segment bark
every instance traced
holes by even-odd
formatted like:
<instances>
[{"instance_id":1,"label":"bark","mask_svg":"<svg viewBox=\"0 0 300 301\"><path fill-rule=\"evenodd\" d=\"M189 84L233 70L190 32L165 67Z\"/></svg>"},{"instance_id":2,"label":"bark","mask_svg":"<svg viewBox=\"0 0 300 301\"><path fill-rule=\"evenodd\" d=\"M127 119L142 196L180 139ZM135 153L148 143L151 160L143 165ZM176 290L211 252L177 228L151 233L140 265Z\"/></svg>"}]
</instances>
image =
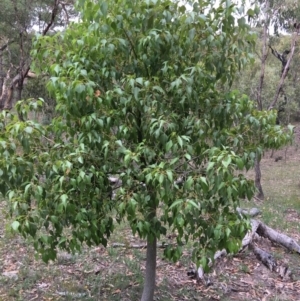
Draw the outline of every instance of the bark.
<instances>
[{"instance_id":1,"label":"bark","mask_svg":"<svg viewBox=\"0 0 300 301\"><path fill-rule=\"evenodd\" d=\"M2 83L2 93L0 96L0 109L4 109L6 107L7 103L7 101L10 102L10 100L12 97L13 92L13 88L14 80L13 83L9 85L8 83L10 79L10 76L11 68L9 68L4 79Z\"/></svg>"},{"instance_id":2,"label":"bark","mask_svg":"<svg viewBox=\"0 0 300 301\"><path fill-rule=\"evenodd\" d=\"M300 245L296 243L296 241L288 236L284 234L278 232L262 223L263 222L259 222L259 226L257 230L257 233L262 237L264 237L275 243L279 244L284 247L288 249L290 251L300 254Z\"/></svg>"},{"instance_id":3,"label":"bark","mask_svg":"<svg viewBox=\"0 0 300 301\"><path fill-rule=\"evenodd\" d=\"M17 89L17 96L16 100L17 102L21 100L22 98L23 87L24 81L24 77L23 80L21 75L20 78ZM22 113L20 112L18 112L18 116L20 121L24 121L24 118ZM11 106L12 108L12 105Z\"/></svg>"},{"instance_id":4,"label":"bark","mask_svg":"<svg viewBox=\"0 0 300 301\"><path fill-rule=\"evenodd\" d=\"M147 244L147 254L146 263L145 280L143 292L142 296L141 301L153 301L154 292L155 288L156 268L156 256L157 250L156 246L157 242L156 236L151 239L148 235Z\"/></svg>"},{"instance_id":5,"label":"bark","mask_svg":"<svg viewBox=\"0 0 300 301\"><path fill-rule=\"evenodd\" d=\"M265 266L269 268L269 270L274 271L277 265L275 258L269 253L250 243L249 245L250 249L252 249L255 255Z\"/></svg>"},{"instance_id":6,"label":"bark","mask_svg":"<svg viewBox=\"0 0 300 301\"><path fill-rule=\"evenodd\" d=\"M261 58L261 65L260 80L257 95L257 99L258 109L261 110L263 109L262 100L262 92L264 80L265 73L265 69L266 61L268 53L267 48L267 37L268 33L269 13L269 1L266 1L265 6L266 4L266 19L264 23L263 32L263 42Z\"/></svg>"},{"instance_id":7,"label":"bark","mask_svg":"<svg viewBox=\"0 0 300 301\"><path fill-rule=\"evenodd\" d=\"M5 44L0 47L0 110L1 108L1 101L4 89L3 90L5 82L4 75L5 74L3 66L4 66L3 54L4 50L8 48L8 46L12 43L14 43L14 40L10 40ZM10 67L8 71L10 72L10 68L11 69Z\"/></svg>"},{"instance_id":8,"label":"bark","mask_svg":"<svg viewBox=\"0 0 300 301\"><path fill-rule=\"evenodd\" d=\"M278 244L284 247L289 250L289 251L298 253L300 256L300 246L295 240L284 234L280 233L264 224L263 222L256 220L252 219L251 222L251 228L252 226L251 232L247 233L243 240L242 244L243 246L244 247L248 245L253 244L253 242L255 235L265 238L269 239L272 242Z\"/></svg>"},{"instance_id":9,"label":"bark","mask_svg":"<svg viewBox=\"0 0 300 301\"><path fill-rule=\"evenodd\" d=\"M9 70L5 79L2 87L3 89L2 95L0 97L0 109L5 110L10 110L12 107L13 97L13 93L16 86L20 84L18 83L22 80L22 84L24 79L20 79L22 75L19 74L14 77L9 85L6 83L9 81L10 75L10 70ZM21 99L21 92L18 93L18 98Z\"/></svg>"},{"instance_id":10,"label":"bark","mask_svg":"<svg viewBox=\"0 0 300 301\"><path fill-rule=\"evenodd\" d=\"M264 22L263 33L263 43L261 57L261 68L259 85L257 95L257 99L258 109L262 111L263 110L262 97L262 91L264 82L265 70L266 61L268 53L267 42L268 30L269 18L270 20L269 13L269 5L270 5L269 1L265 1L266 11L266 17ZM256 187L258 192L257 196L260 200L264 200L264 195L261 183L261 175L260 162L260 158L256 158L255 163L255 185Z\"/></svg>"},{"instance_id":11,"label":"bark","mask_svg":"<svg viewBox=\"0 0 300 301\"><path fill-rule=\"evenodd\" d=\"M50 29L54 23L56 16L58 12L59 0L54 0L53 7L51 14L51 16L50 20L47 25L43 31L42 35L46 35L47 33Z\"/></svg>"},{"instance_id":12,"label":"bark","mask_svg":"<svg viewBox=\"0 0 300 301\"><path fill-rule=\"evenodd\" d=\"M255 184L257 191L256 198L258 198L260 200L264 200L264 194L261 183L261 174L260 163L261 159L260 156L257 156L255 160Z\"/></svg>"},{"instance_id":13,"label":"bark","mask_svg":"<svg viewBox=\"0 0 300 301\"><path fill-rule=\"evenodd\" d=\"M0 98L2 94L4 80L3 75L3 60L2 53L0 53Z\"/></svg>"}]
</instances>

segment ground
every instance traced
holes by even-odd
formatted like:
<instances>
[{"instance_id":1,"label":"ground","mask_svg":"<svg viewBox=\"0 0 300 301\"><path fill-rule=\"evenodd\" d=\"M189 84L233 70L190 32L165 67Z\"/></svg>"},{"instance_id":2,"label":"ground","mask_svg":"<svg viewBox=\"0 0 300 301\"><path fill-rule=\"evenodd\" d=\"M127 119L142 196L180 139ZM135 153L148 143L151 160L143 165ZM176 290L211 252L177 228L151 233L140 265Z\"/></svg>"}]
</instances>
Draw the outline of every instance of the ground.
<instances>
[{"instance_id":1,"label":"ground","mask_svg":"<svg viewBox=\"0 0 300 301\"><path fill-rule=\"evenodd\" d=\"M145 250L125 247L112 248L112 243L123 243L127 246L133 243L141 243L137 238L133 236L125 225L118 229L111 241L111 245L106 249L102 247L84 248L83 253L75 255L59 253L58 260L47 265L43 263L35 255L30 243L9 230L5 216L5 206L3 201L0 225L0 301L60 300L131 301L139 300L141 293L143 279L145 256ZM292 254L281 247L263 239L259 243L260 247L271 253L278 261L286 264L292 270L292 277L283 280L275 273L270 271L258 261L252 253L247 249L239 254L221 258L215 263L209 276L212 283L209 287L186 276L190 266L190 249L186 249L180 262L171 263L163 259L161 249L159 255L157 273L157 285L155 300L182 300L220 300L224 301L237 300L285 301L300 300L300 275L299 254ZM300 164L300 128L296 127L296 140L292 146L275 152L271 159L271 152L266 152L262 161L262 183L266 198L263 202L255 200L241 204L245 208L258 207L262 212L260 219L269 226L290 236L300 243ZM253 172L249 172L248 176L253 178Z\"/></svg>"}]
</instances>

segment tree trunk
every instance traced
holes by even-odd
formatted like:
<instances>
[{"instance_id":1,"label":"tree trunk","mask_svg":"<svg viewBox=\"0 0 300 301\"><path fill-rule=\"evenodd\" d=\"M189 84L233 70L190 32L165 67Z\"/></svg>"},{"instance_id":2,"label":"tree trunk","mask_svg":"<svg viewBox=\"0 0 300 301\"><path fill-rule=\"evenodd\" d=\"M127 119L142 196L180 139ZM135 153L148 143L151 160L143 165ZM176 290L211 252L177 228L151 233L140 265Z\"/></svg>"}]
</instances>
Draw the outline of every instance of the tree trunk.
<instances>
[{"instance_id":1,"label":"tree trunk","mask_svg":"<svg viewBox=\"0 0 300 301\"><path fill-rule=\"evenodd\" d=\"M263 109L262 92L264 83L265 71L265 67L268 54L267 46L268 30L269 23L270 19L269 12L270 2L267 0L265 3L266 8L265 9L265 14L266 12L265 19L263 29L263 41L261 57L261 64L260 79L257 94L257 102L258 108L261 112ZM262 200L264 199L264 194L262 189L261 180L260 160L261 159L257 157L255 161L255 185L258 191L257 197Z\"/></svg>"},{"instance_id":2,"label":"tree trunk","mask_svg":"<svg viewBox=\"0 0 300 301\"><path fill-rule=\"evenodd\" d=\"M0 98L2 94L4 80L3 73L3 60L2 53L0 53Z\"/></svg>"},{"instance_id":3,"label":"tree trunk","mask_svg":"<svg viewBox=\"0 0 300 301\"><path fill-rule=\"evenodd\" d=\"M257 100L258 108L261 112L263 110L262 95L265 73L265 67L268 54L267 47L268 28L269 20L269 1L266 1L265 6L266 4L266 19L264 23L263 32L263 41L261 57L261 66L260 79L257 94Z\"/></svg>"},{"instance_id":4,"label":"tree trunk","mask_svg":"<svg viewBox=\"0 0 300 301\"><path fill-rule=\"evenodd\" d=\"M257 191L256 197L261 200L264 200L264 194L261 183L261 174L260 163L261 159L260 156L257 156L255 160L255 184Z\"/></svg>"},{"instance_id":5,"label":"tree trunk","mask_svg":"<svg viewBox=\"0 0 300 301\"><path fill-rule=\"evenodd\" d=\"M156 258L157 248L156 250L157 241L156 237L149 237L148 235L147 242L147 254L146 263L145 280L143 292L142 296L141 301L153 301L154 292L155 288L156 268Z\"/></svg>"},{"instance_id":6,"label":"tree trunk","mask_svg":"<svg viewBox=\"0 0 300 301\"><path fill-rule=\"evenodd\" d=\"M22 99L23 85L24 81L24 77L21 75L20 74L20 79L18 83L17 92L17 97L16 101L20 101ZM18 116L20 121L24 121L24 117L22 113L20 112L18 112Z\"/></svg>"}]
</instances>

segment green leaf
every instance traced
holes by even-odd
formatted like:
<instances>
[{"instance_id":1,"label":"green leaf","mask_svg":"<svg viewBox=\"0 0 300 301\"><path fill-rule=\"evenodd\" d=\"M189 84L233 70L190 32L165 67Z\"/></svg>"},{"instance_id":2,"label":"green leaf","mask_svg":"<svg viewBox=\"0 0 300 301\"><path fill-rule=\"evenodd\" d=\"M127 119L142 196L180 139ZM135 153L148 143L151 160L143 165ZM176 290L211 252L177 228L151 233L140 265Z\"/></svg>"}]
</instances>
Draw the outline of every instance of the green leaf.
<instances>
[{"instance_id":1,"label":"green leaf","mask_svg":"<svg viewBox=\"0 0 300 301\"><path fill-rule=\"evenodd\" d=\"M167 152L172 148L173 144L174 143L170 140L171 141L168 141L165 148Z\"/></svg>"},{"instance_id":2,"label":"green leaf","mask_svg":"<svg viewBox=\"0 0 300 301\"><path fill-rule=\"evenodd\" d=\"M28 192L31 187L31 183L27 184L25 187L24 194L27 195L28 195Z\"/></svg>"},{"instance_id":3,"label":"green leaf","mask_svg":"<svg viewBox=\"0 0 300 301\"><path fill-rule=\"evenodd\" d=\"M68 196L65 194L64 194L60 196L62 206L63 206L65 210L67 206L67 204Z\"/></svg>"},{"instance_id":4,"label":"green leaf","mask_svg":"<svg viewBox=\"0 0 300 301\"><path fill-rule=\"evenodd\" d=\"M106 16L107 15L108 5L106 1L101 1L101 3L100 8L103 15Z\"/></svg>"},{"instance_id":5,"label":"green leaf","mask_svg":"<svg viewBox=\"0 0 300 301\"><path fill-rule=\"evenodd\" d=\"M173 172L171 170L167 170L166 172L168 179L172 184L173 182Z\"/></svg>"},{"instance_id":6,"label":"green leaf","mask_svg":"<svg viewBox=\"0 0 300 301\"><path fill-rule=\"evenodd\" d=\"M170 163L170 167L171 166L178 162L179 158L174 158L170 161L169 165Z\"/></svg>"},{"instance_id":7,"label":"green leaf","mask_svg":"<svg viewBox=\"0 0 300 301\"><path fill-rule=\"evenodd\" d=\"M242 159L238 158L236 158L236 162L238 169L242 170L244 167L244 163Z\"/></svg>"},{"instance_id":8,"label":"green leaf","mask_svg":"<svg viewBox=\"0 0 300 301\"><path fill-rule=\"evenodd\" d=\"M184 155L187 160L191 160L191 155L187 153L187 154Z\"/></svg>"},{"instance_id":9,"label":"green leaf","mask_svg":"<svg viewBox=\"0 0 300 301\"><path fill-rule=\"evenodd\" d=\"M164 181L164 176L165 175L161 174L159 176L159 182L161 185Z\"/></svg>"},{"instance_id":10,"label":"green leaf","mask_svg":"<svg viewBox=\"0 0 300 301\"><path fill-rule=\"evenodd\" d=\"M240 27L244 27L246 25L246 21L244 17L238 19L238 24Z\"/></svg>"},{"instance_id":11,"label":"green leaf","mask_svg":"<svg viewBox=\"0 0 300 301\"><path fill-rule=\"evenodd\" d=\"M80 73L82 76L87 77L87 71L83 69L80 71Z\"/></svg>"},{"instance_id":12,"label":"green leaf","mask_svg":"<svg viewBox=\"0 0 300 301\"><path fill-rule=\"evenodd\" d=\"M11 192L10 190L8 194L9 200L12 200L14 198L15 194L15 192L11 190Z\"/></svg>"},{"instance_id":13,"label":"green leaf","mask_svg":"<svg viewBox=\"0 0 300 301\"><path fill-rule=\"evenodd\" d=\"M227 169L231 162L231 158L229 155L226 159L222 160L222 165Z\"/></svg>"},{"instance_id":14,"label":"green leaf","mask_svg":"<svg viewBox=\"0 0 300 301\"><path fill-rule=\"evenodd\" d=\"M11 226L14 231L18 231L19 227L20 227L20 223L18 221L14 221L11 225Z\"/></svg>"},{"instance_id":15,"label":"green leaf","mask_svg":"<svg viewBox=\"0 0 300 301\"><path fill-rule=\"evenodd\" d=\"M33 128L29 126L25 128L24 131L30 134L33 132Z\"/></svg>"},{"instance_id":16,"label":"green leaf","mask_svg":"<svg viewBox=\"0 0 300 301\"><path fill-rule=\"evenodd\" d=\"M174 201L170 207L170 209L171 209L182 204L184 201L182 199L178 199L180 200L176 200L175 203Z\"/></svg>"},{"instance_id":17,"label":"green leaf","mask_svg":"<svg viewBox=\"0 0 300 301\"><path fill-rule=\"evenodd\" d=\"M202 257L199 262L200 266L202 267L204 271L206 271L208 267L208 262L206 257Z\"/></svg>"},{"instance_id":18,"label":"green leaf","mask_svg":"<svg viewBox=\"0 0 300 301\"><path fill-rule=\"evenodd\" d=\"M84 85L80 83L75 86L75 90L77 93L81 93L85 92L86 87L84 86L86 85Z\"/></svg>"},{"instance_id":19,"label":"green leaf","mask_svg":"<svg viewBox=\"0 0 300 301\"><path fill-rule=\"evenodd\" d=\"M254 17L255 15L255 11L254 13L253 9L248 9L247 14L249 17Z\"/></svg>"},{"instance_id":20,"label":"green leaf","mask_svg":"<svg viewBox=\"0 0 300 301\"><path fill-rule=\"evenodd\" d=\"M183 146L183 141L181 137L179 135L177 138L178 143L182 149Z\"/></svg>"},{"instance_id":21,"label":"green leaf","mask_svg":"<svg viewBox=\"0 0 300 301\"><path fill-rule=\"evenodd\" d=\"M192 205L192 206L198 210L200 209L200 204L195 203L193 200L187 200L188 203Z\"/></svg>"},{"instance_id":22,"label":"green leaf","mask_svg":"<svg viewBox=\"0 0 300 301\"><path fill-rule=\"evenodd\" d=\"M136 82L141 85L143 85L143 78L139 77L141 78L136 78Z\"/></svg>"},{"instance_id":23,"label":"green leaf","mask_svg":"<svg viewBox=\"0 0 300 301\"><path fill-rule=\"evenodd\" d=\"M225 233L226 231L226 237L229 238L231 233L231 230L228 228L227 227Z\"/></svg>"},{"instance_id":24,"label":"green leaf","mask_svg":"<svg viewBox=\"0 0 300 301\"><path fill-rule=\"evenodd\" d=\"M187 190L191 190L191 188L194 183L193 178L191 177L187 177L189 178L185 181L184 185L184 189Z\"/></svg>"},{"instance_id":25,"label":"green leaf","mask_svg":"<svg viewBox=\"0 0 300 301\"><path fill-rule=\"evenodd\" d=\"M213 170L213 168L215 164L215 162L209 162L207 166L207 171L210 171L212 168Z\"/></svg>"}]
</instances>

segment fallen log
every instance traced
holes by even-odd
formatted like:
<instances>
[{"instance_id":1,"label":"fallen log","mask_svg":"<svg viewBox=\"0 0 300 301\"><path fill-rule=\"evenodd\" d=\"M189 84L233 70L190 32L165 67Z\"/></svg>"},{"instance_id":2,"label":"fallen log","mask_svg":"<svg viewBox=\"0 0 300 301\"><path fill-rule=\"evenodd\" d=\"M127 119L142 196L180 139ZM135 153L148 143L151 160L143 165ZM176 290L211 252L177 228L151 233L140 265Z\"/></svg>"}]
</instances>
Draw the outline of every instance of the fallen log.
<instances>
[{"instance_id":1,"label":"fallen log","mask_svg":"<svg viewBox=\"0 0 300 301\"><path fill-rule=\"evenodd\" d=\"M277 263L274 257L269 253L251 243L250 242L249 247L252 251L253 250L254 255L255 253L256 258L260 260L269 270L274 271L277 266Z\"/></svg>"},{"instance_id":2,"label":"fallen log","mask_svg":"<svg viewBox=\"0 0 300 301\"><path fill-rule=\"evenodd\" d=\"M247 216L252 217L254 217L260 214L261 212L258 208L244 209L243 209L239 207L237 207L236 211L240 214L238 215L249 217Z\"/></svg>"},{"instance_id":3,"label":"fallen log","mask_svg":"<svg viewBox=\"0 0 300 301\"><path fill-rule=\"evenodd\" d=\"M284 234L278 232L262 223L263 222L259 222L259 226L257 229L257 233L262 237L268 238L269 240L273 242L281 245L293 252L300 254L300 246L295 240Z\"/></svg>"},{"instance_id":4,"label":"fallen log","mask_svg":"<svg viewBox=\"0 0 300 301\"><path fill-rule=\"evenodd\" d=\"M288 266L286 264L282 263L278 263L274 257L271 254L256 246L251 243L250 245L249 243L249 248L252 249L257 259L261 261L270 271L278 273L281 278L283 279L287 279L291 277L292 273Z\"/></svg>"},{"instance_id":5,"label":"fallen log","mask_svg":"<svg viewBox=\"0 0 300 301\"><path fill-rule=\"evenodd\" d=\"M251 218L251 229L245 236L242 241L242 247L240 251L241 252L247 247L252 250L258 260L261 262L271 271L278 273L282 279L291 277L291 272L289 268L286 264L280 263L277 262L272 254L258 247L254 242L262 238L267 238L272 242L282 246L288 250L300 254L300 246L295 240L288 236L284 234L280 233L273 229L267 226L262 222ZM201 280L207 286L211 284L211 281L207 275L205 275L203 270L201 266L197 268L195 265L188 271L188 276L196 278L198 281ZM249 210L245 209L237 208L237 212L242 216L257 216L260 212L257 208L253 208ZM221 255L227 254L225 250L216 252L214 257L215 261Z\"/></svg>"}]
</instances>

